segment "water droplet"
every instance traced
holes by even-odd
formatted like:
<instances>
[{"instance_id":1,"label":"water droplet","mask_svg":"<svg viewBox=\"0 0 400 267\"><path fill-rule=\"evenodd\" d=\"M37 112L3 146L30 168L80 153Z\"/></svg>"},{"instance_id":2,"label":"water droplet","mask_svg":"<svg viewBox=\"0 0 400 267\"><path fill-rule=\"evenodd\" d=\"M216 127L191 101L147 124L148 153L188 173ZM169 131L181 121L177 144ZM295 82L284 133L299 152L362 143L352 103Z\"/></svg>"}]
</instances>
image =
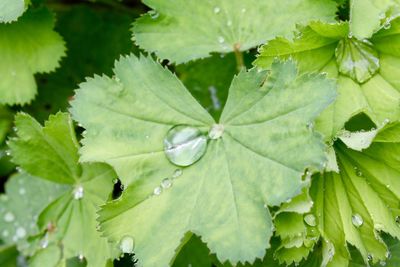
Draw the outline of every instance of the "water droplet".
<instances>
[{"instance_id":1,"label":"water droplet","mask_svg":"<svg viewBox=\"0 0 400 267\"><path fill-rule=\"evenodd\" d=\"M391 121L387 118L385 118L383 122L384 125L389 123Z\"/></svg>"},{"instance_id":2,"label":"water droplet","mask_svg":"<svg viewBox=\"0 0 400 267\"><path fill-rule=\"evenodd\" d=\"M10 222L14 221L15 217L13 213L9 212L7 212L4 216L5 223L6 222Z\"/></svg>"},{"instance_id":3,"label":"water droplet","mask_svg":"<svg viewBox=\"0 0 400 267\"><path fill-rule=\"evenodd\" d=\"M243 13L247 12L246 11L246 8L242 8L241 11Z\"/></svg>"},{"instance_id":4,"label":"water droplet","mask_svg":"<svg viewBox=\"0 0 400 267\"><path fill-rule=\"evenodd\" d=\"M232 21L230 20L227 21L227 25L228 27L232 26Z\"/></svg>"},{"instance_id":5,"label":"water droplet","mask_svg":"<svg viewBox=\"0 0 400 267\"><path fill-rule=\"evenodd\" d=\"M26 192L25 188L22 188L22 186L19 190L19 194L22 195L24 195Z\"/></svg>"},{"instance_id":6,"label":"water droplet","mask_svg":"<svg viewBox=\"0 0 400 267\"><path fill-rule=\"evenodd\" d=\"M73 193L74 199L78 200L83 198L84 194L84 189L82 185L78 185L74 190Z\"/></svg>"},{"instance_id":7,"label":"water droplet","mask_svg":"<svg viewBox=\"0 0 400 267\"><path fill-rule=\"evenodd\" d=\"M83 254L81 252L78 256L79 261L83 262L85 258Z\"/></svg>"},{"instance_id":8,"label":"water droplet","mask_svg":"<svg viewBox=\"0 0 400 267\"><path fill-rule=\"evenodd\" d=\"M162 192L162 188L159 186L155 188L154 187L153 194L157 196L161 194Z\"/></svg>"},{"instance_id":9,"label":"water droplet","mask_svg":"<svg viewBox=\"0 0 400 267\"><path fill-rule=\"evenodd\" d=\"M386 261L381 260L380 262L379 262L381 266L386 266Z\"/></svg>"},{"instance_id":10,"label":"water droplet","mask_svg":"<svg viewBox=\"0 0 400 267\"><path fill-rule=\"evenodd\" d=\"M219 36L218 38L218 42L222 44L223 42L224 44L225 40L223 36Z\"/></svg>"},{"instance_id":11,"label":"water droplet","mask_svg":"<svg viewBox=\"0 0 400 267\"><path fill-rule=\"evenodd\" d=\"M176 169L173 174L172 176L173 178L177 178L182 175L183 172L182 169Z\"/></svg>"},{"instance_id":12,"label":"water droplet","mask_svg":"<svg viewBox=\"0 0 400 267\"><path fill-rule=\"evenodd\" d=\"M219 12L221 11L220 7L216 6L216 8L215 6L213 10L215 14L221 13Z\"/></svg>"},{"instance_id":13,"label":"water droplet","mask_svg":"<svg viewBox=\"0 0 400 267\"><path fill-rule=\"evenodd\" d=\"M159 13L157 11L153 10L151 10L150 12L149 10L150 17L153 19L157 19L159 17Z\"/></svg>"},{"instance_id":14,"label":"water droplet","mask_svg":"<svg viewBox=\"0 0 400 267\"><path fill-rule=\"evenodd\" d=\"M113 184L117 184L119 180L118 178L114 178L113 180Z\"/></svg>"},{"instance_id":15,"label":"water droplet","mask_svg":"<svg viewBox=\"0 0 400 267\"><path fill-rule=\"evenodd\" d=\"M161 183L161 187L165 189L170 188L172 186L172 182L169 178L165 178Z\"/></svg>"},{"instance_id":16,"label":"water droplet","mask_svg":"<svg viewBox=\"0 0 400 267\"><path fill-rule=\"evenodd\" d=\"M304 221L310 226L315 227L317 225L316 221L316 217L312 214L308 214L304 216Z\"/></svg>"},{"instance_id":17,"label":"water droplet","mask_svg":"<svg viewBox=\"0 0 400 267\"><path fill-rule=\"evenodd\" d=\"M25 228L21 227L18 227L16 230L16 236L19 238L24 238L26 236L26 232Z\"/></svg>"},{"instance_id":18,"label":"water droplet","mask_svg":"<svg viewBox=\"0 0 400 267\"><path fill-rule=\"evenodd\" d=\"M223 135L224 131L224 126L221 124L214 124L211 128L208 134L208 137L211 139L217 139L221 137Z\"/></svg>"},{"instance_id":19,"label":"water droplet","mask_svg":"<svg viewBox=\"0 0 400 267\"><path fill-rule=\"evenodd\" d=\"M7 149L6 154L7 156L11 156L11 152L8 150Z\"/></svg>"},{"instance_id":20,"label":"water droplet","mask_svg":"<svg viewBox=\"0 0 400 267\"><path fill-rule=\"evenodd\" d=\"M207 138L198 128L182 125L178 125L169 130L164 140L164 150L167 157L173 164L180 166L188 166L192 164L201 158L205 154L207 145Z\"/></svg>"},{"instance_id":21,"label":"water droplet","mask_svg":"<svg viewBox=\"0 0 400 267\"><path fill-rule=\"evenodd\" d=\"M358 170L356 173L356 175L360 177L364 175L363 174L361 170Z\"/></svg>"},{"instance_id":22,"label":"water droplet","mask_svg":"<svg viewBox=\"0 0 400 267\"><path fill-rule=\"evenodd\" d=\"M352 222L353 225L358 228L359 226L360 228L363 224L363 220L361 216L362 215L360 215L356 213L357 214L353 214L351 218Z\"/></svg>"},{"instance_id":23,"label":"water droplet","mask_svg":"<svg viewBox=\"0 0 400 267\"><path fill-rule=\"evenodd\" d=\"M126 253L130 254L133 253L135 243L133 237L127 235L123 237L122 238L119 244L119 247L122 253Z\"/></svg>"},{"instance_id":24,"label":"water droplet","mask_svg":"<svg viewBox=\"0 0 400 267\"><path fill-rule=\"evenodd\" d=\"M396 216L395 220L397 224L400 224L400 216Z\"/></svg>"},{"instance_id":25,"label":"water droplet","mask_svg":"<svg viewBox=\"0 0 400 267\"><path fill-rule=\"evenodd\" d=\"M385 253L385 257L388 259L392 258L391 257L391 252L389 250Z\"/></svg>"},{"instance_id":26,"label":"water droplet","mask_svg":"<svg viewBox=\"0 0 400 267\"><path fill-rule=\"evenodd\" d=\"M391 24L389 20L388 20L384 23L383 28L387 30L388 29L391 27Z\"/></svg>"},{"instance_id":27,"label":"water droplet","mask_svg":"<svg viewBox=\"0 0 400 267\"><path fill-rule=\"evenodd\" d=\"M373 255L369 253L368 253L367 257L367 261L369 262L373 261Z\"/></svg>"},{"instance_id":28,"label":"water droplet","mask_svg":"<svg viewBox=\"0 0 400 267\"><path fill-rule=\"evenodd\" d=\"M3 238L4 237L8 237L9 235L9 234L8 230L3 230L2 233Z\"/></svg>"},{"instance_id":29,"label":"water droplet","mask_svg":"<svg viewBox=\"0 0 400 267\"><path fill-rule=\"evenodd\" d=\"M49 243L48 235L46 232L46 234L42 240L40 242L40 247L43 248L43 249L48 247Z\"/></svg>"},{"instance_id":30,"label":"water droplet","mask_svg":"<svg viewBox=\"0 0 400 267\"><path fill-rule=\"evenodd\" d=\"M314 123L313 122L309 122L308 124L307 122L306 128L309 130L313 130L314 126Z\"/></svg>"}]
</instances>

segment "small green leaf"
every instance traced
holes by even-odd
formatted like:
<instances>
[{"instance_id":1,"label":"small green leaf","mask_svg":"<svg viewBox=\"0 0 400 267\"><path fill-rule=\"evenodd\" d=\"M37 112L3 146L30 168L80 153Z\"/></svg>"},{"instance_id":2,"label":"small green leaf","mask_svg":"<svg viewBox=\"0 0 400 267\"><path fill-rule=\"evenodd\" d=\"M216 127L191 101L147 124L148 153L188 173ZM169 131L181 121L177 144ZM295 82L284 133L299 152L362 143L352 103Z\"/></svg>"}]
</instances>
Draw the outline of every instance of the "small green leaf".
<instances>
[{"instance_id":1,"label":"small green leaf","mask_svg":"<svg viewBox=\"0 0 400 267\"><path fill-rule=\"evenodd\" d=\"M24 14L18 21L10 24L0 24L0 76L2 77L0 81L0 104L24 104L28 103L33 99L37 92L34 74L53 71L59 64L60 58L65 55L65 48L64 43L60 35L53 31L54 25L54 17L52 13L46 9L42 8L40 9L31 9Z\"/></svg>"},{"instance_id":2,"label":"small green leaf","mask_svg":"<svg viewBox=\"0 0 400 267\"><path fill-rule=\"evenodd\" d=\"M14 161L25 170L39 178L61 184L66 184L67 190L43 210L38 218L38 225L41 233L31 240L32 246L36 247L38 253L44 257L50 256L49 260L55 260L47 250L61 243L63 260L79 256L87 259L87 266L102 267L106 265L109 259L114 257L113 250L105 238L100 237L100 233L96 229L96 213L100 205L104 203L111 193L113 181L116 177L113 171L109 166L100 163L88 164L78 164L78 147L73 126L69 115L65 113L59 113L50 117L43 127L27 114L20 113L16 117L17 137L12 140L9 145L11 149ZM38 196L47 200L47 196Z\"/></svg>"},{"instance_id":3,"label":"small green leaf","mask_svg":"<svg viewBox=\"0 0 400 267\"><path fill-rule=\"evenodd\" d=\"M1 245L0 248L0 266L5 267L15 267L17 266L17 262L18 252L15 246L11 245Z\"/></svg>"},{"instance_id":4,"label":"small green leaf","mask_svg":"<svg viewBox=\"0 0 400 267\"><path fill-rule=\"evenodd\" d=\"M0 2L0 23L8 23L16 20L21 16L25 9L25 5L24 0L3 0L1 1Z\"/></svg>"},{"instance_id":5,"label":"small green leaf","mask_svg":"<svg viewBox=\"0 0 400 267\"><path fill-rule=\"evenodd\" d=\"M1 208L0 209L0 237L8 244L18 244L18 249L28 255L31 250L27 241L28 237L40 233L36 224L38 216L46 206L65 192L67 188L29 175L24 172L13 176L8 180L5 187L6 193L0 197Z\"/></svg>"},{"instance_id":6,"label":"small green leaf","mask_svg":"<svg viewBox=\"0 0 400 267\"><path fill-rule=\"evenodd\" d=\"M209 56L211 52L227 53L236 50L244 51L257 46L276 36L290 37L296 23L306 23L313 20L333 21L336 9L333 1L311 0L250 1L228 0L190 2L182 0L173 2L158 0L145 0L144 3L154 9L136 21L133 28L134 39L138 45L148 51L156 53L159 58L168 59L173 62L180 63ZM265 18L268 18L268 23L265 23Z\"/></svg>"},{"instance_id":7,"label":"small green leaf","mask_svg":"<svg viewBox=\"0 0 400 267\"><path fill-rule=\"evenodd\" d=\"M101 229L111 241L118 243L124 235L134 236L136 243L135 254L144 265L167 266L173 258L185 234L190 231L201 237L222 262L228 260L234 263L254 260L263 257L271 234L272 221L268 210L263 204L276 205L300 193L305 184L301 179L306 167L320 169L325 161L324 146L320 137L307 127L314 119L335 97L333 83L318 75L298 75L293 62L275 63L272 71L267 77L265 72L250 71L241 73L233 80L227 102L218 125L222 130L220 138L208 140L206 152L200 160L184 169L172 164L166 157L163 146L164 138L169 130L177 125L186 125L200 129L206 135L217 123L195 100L175 76L148 57L128 57L120 58L115 67L115 79L97 76L82 84L72 104L73 117L86 128L81 152L83 161L103 161L113 166L122 182L127 188L120 198L106 205L100 212ZM166 178L172 183L167 187L162 184ZM256 139L261 134L265 137Z\"/></svg>"}]
</instances>

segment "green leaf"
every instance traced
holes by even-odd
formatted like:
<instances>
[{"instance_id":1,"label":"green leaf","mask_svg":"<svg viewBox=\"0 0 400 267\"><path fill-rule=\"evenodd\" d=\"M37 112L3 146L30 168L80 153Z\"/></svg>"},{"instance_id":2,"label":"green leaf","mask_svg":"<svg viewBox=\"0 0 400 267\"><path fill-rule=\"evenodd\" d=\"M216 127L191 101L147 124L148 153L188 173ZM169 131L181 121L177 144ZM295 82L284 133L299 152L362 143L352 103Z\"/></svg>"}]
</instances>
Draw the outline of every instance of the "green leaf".
<instances>
[{"instance_id":1,"label":"green leaf","mask_svg":"<svg viewBox=\"0 0 400 267\"><path fill-rule=\"evenodd\" d=\"M67 188L29 175L24 172L13 176L7 181L5 188L6 194L1 195L0 201L2 208L0 208L0 237L8 244L18 243L18 249L26 254L31 252L27 238L40 232L36 224L38 216L46 206L65 192Z\"/></svg>"},{"instance_id":2,"label":"green leaf","mask_svg":"<svg viewBox=\"0 0 400 267\"><path fill-rule=\"evenodd\" d=\"M202 242L200 238L194 235L192 236L179 252L179 253L173 263L172 267L185 267L189 266L196 267L212 267L212 261L210 256L210 252L206 245Z\"/></svg>"},{"instance_id":3,"label":"green leaf","mask_svg":"<svg viewBox=\"0 0 400 267\"><path fill-rule=\"evenodd\" d=\"M398 0L350 0L350 29L353 35L359 39L370 38L373 34L375 32L385 25L386 21L384 20L387 14L385 14L391 10L388 9L395 7L397 8L400 3ZM386 20L390 20L390 17L386 19Z\"/></svg>"},{"instance_id":4,"label":"green leaf","mask_svg":"<svg viewBox=\"0 0 400 267\"><path fill-rule=\"evenodd\" d=\"M32 9L28 11L16 22L9 24L0 24L0 58L2 59L0 63L0 75L2 78L0 82L0 104L24 104L28 103L33 99L37 92L34 74L53 71L59 64L60 58L65 55L65 48L64 43L60 35L53 31L54 23L54 18L52 13L46 9L43 8L39 9Z\"/></svg>"},{"instance_id":5,"label":"green leaf","mask_svg":"<svg viewBox=\"0 0 400 267\"><path fill-rule=\"evenodd\" d=\"M59 113L50 117L43 127L28 115L21 113L16 116L17 138L12 139L9 144L13 156L13 160L25 170L39 178L61 184L68 184L66 192L47 206L39 216L38 225L42 233L32 240L33 245L37 246L38 252L46 257L53 254L41 251L52 247L53 244L62 244L62 258L66 259L80 255L86 258L89 266L105 266L109 258L114 257L113 251L105 238L100 237L100 233L96 229L96 213L98 209L108 198L113 187L114 172L109 166L100 163L88 164L78 164L78 146L70 116L65 113ZM48 260L55 260L53 257Z\"/></svg>"},{"instance_id":6,"label":"green leaf","mask_svg":"<svg viewBox=\"0 0 400 267\"><path fill-rule=\"evenodd\" d=\"M139 46L148 51L156 53L159 58L168 59L173 62L180 63L209 56L211 52L227 53L236 50L244 51L255 47L276 36L290 37L296 23L306 23L313 20L333 21L336 9L334 1L317 0L251 1L227 0L192 2L183 1L167 2L160 0L145 0L144 3L154 9L136 21L133 28L134 39ZM265 17L269 22L265 24Z\"/></svg>"},{"instance_id":7,"label":"green leaf","mask_svg":"<svg viewBox=\"0 0 400 267\"><path fill-rule=\"evenodd\" d=\"M25 5L24 0L3 0L1 1L0 2L0 23L8 23L16 20L21 16L25 9Z\"/></svg>"},{"instance_id":8,"label":"green leaf","mask_svg":"<svg viewBox=\"0 0 400 267\"><path fill-rule=\"evenodd\" d=\"M362 152L353 151L340 142L335 145L339 165L340 173L328 173L316 176L313 182L311 193L315 203L315 208L318 220L318 226L321 233L326 242L322 242L325 249L324 262L329 262L327 266L347 266L350 258L346 243L353 245L359 250L365 263L375 263L386 260L388 253L385 245L379 236L379 232L385 232L397 238L400 238L400 227L396 222L400 213L398 204L400 199L399 185L400 165L400 143L374 141L370 147Z\"/></svg>"},{"instance_id":9,"label":"green leaf","mask_svg":"<svg viewBox=\"0 0 400 267\"><path fill-rule=\"evenodd\" d=\"M0 145L4 142L5 138L11 127L13 117L11 111L9 111L6 107L2 106L0 106Z\"/></svg>"},{"instance_id":10,"label":"green leaf","mask_svg":"<svg viewBox=\"0 0 400 267\"><path fill-rule=\"evenodd\" d=\"M316 126L317 130L323 133L328 141L333 139L351 117L362 112L369 116L376 125L380 126L388 120L394 121L400 118L400 109L398 108L400 100L400 85L397 78L400 74L398 64L400 64L398 51L391 48L397 40L397 32L400 27L400 19L396 19L389 30L383 29L372 38L367 50L371 53L371 49L379 54L379 71L367 72L374 68L369 64L365 64L356 57L344 57L336 58L336 56L343 56L343 53L336 52L337 48L342 46L341 42L360 42L348 37L348 23L329 24L314 22L306 27L300 28L294 41L278 38L269 42L260 50L260 54L254 64L260 68L268 69L275 57L284 58L292 57L297 61L300 72L326 72L330 78L337 78L338 92L338 97L334 105L330 106L317 120ZM344 71L338 68L337 61L349 67ZM368 73L373 76L367 81L364 79ZM362 77L361 83L356 77ZM360 76L355 73L364 73Z\"/></svg>"},{"instance_id":11,"label":"green leaf","mask_svg":"<svg viewBox=\"0 0 400 267\"><path fill-rule=\"evenodd\" d=\"M18 252L15 246L11 245L1 245L0 248L0 265L3 267L15 267L17 266L17 262Z\"/></svg>"},{"instance_id":12,"label":"green leaf","mask_svg":"<svg viewBox=\"0 0 400 267\"><path fill-rule=\"evenodd\" d=\"M134 236L137 245L134 253L144 265L168 266L185 234L190 231L201 237L221 261L229 260L234 263L248 261L263 257L271 234L272 221L269 213L263 204L276 205L300 193L305 183L300 179L306 167L320 169L325 160L323 143L319 136L306 127L335 97L333 83L318 75L298 75L293 62L275 64L272 71L266 78L266 72L242 72L233 80L227 102L220 119L218 129L224 128L221 138L209 139L206 153L197 163L182 169L172 164L166 157L163 147L163 140L169 130L177 125L187 125L198 128L204 133L215 127L215 121L195 100L175 76L148 57L128 57L120 58L115 67L115 79L97 76L81 85L72 104L73 117L88 131L84 136L81 161L103 161L113 166L122 182L127 188L120 198L106 205L100 212L101 229L110 240L117 243L125 235ZM165 178L173 185L162 192L160 184ZM263 133L263 140L256 137Z\"/></svg>"}]
</instances>

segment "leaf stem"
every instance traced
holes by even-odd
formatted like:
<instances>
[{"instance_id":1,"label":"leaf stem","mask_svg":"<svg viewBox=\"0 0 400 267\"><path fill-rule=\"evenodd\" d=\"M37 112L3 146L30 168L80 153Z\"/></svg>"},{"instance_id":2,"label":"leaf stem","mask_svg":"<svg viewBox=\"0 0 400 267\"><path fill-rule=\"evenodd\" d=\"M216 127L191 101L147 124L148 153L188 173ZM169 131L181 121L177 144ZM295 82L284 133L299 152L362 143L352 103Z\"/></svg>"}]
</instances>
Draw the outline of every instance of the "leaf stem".
<instances>
[{"instance_id":1,"label":"leaf stem","mask_svg":"<svg viewBox=\"0 0 400 267\"><path fill-rule=\"evenodd\" d=\"M244 64L243 54L240 50L240 44L238 43L237 42L234 46L234 52L236 60L237 67L238 73L246 68Z\"/></svg>"}]
</instances>

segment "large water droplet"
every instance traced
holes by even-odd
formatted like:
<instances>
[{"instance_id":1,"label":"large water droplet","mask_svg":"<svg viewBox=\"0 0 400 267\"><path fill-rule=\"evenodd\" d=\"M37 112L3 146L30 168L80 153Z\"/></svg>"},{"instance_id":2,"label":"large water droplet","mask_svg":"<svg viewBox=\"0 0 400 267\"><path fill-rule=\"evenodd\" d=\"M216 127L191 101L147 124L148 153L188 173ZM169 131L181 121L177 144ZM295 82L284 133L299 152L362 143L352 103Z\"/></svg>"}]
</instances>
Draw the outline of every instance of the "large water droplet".
<instances>
[{"instance_id":1,"label":"large water droplet","mask_svg":"<svg viewBox=\"0 0 400 267\"><path fill-rule=\"evenodd\" d=\"M304 216L304 220L308 225L313 227L317 225L316 221L316 217L312 214L308 214Z\"/></svg>"},{"instance_id":2,"label":"large water droplet","mask_svg":"<svg viewBox=\"0 0 400 267\"><path fill-rule=\"evenodd\" d=\"M223 135L224 131L224 126L221 124L214 124L211 128L208 134L208 135L210 139L217 139L221 137Z\"/></svg>"},{"instance_id":3,"label":"large water droplet","mask_svg":"<svg viewBox=\"0 0 400 267\"><path fill-rule=\"evenodd\" d=\"M120 249L122 253L126 253L130 254L134 252L133 251L135 243L133 237L127 235L123 237L122 238L119 244Z\"/></svg>"},{"instance_id":4,"label":"large water droplet","mask_svg":"<svg viewBox=\"0 0 400 267\"><path fill-rule=\"evenodd\" d=\"M363 83L370 79L374 75L379 71L380 65L378 53L370 42L366 40L361 41L351 37L340 40L335 52L337 64L338 64L339 72L351 78L357 82Z\"/></svg>"},{"instance_id":5,"label":"large water droplet","mask_svg":"<svg viewBox=\"0 0 400 267\"><path fill-rule=\"evenodd\" d=\"M13 213L9 212L7 212L4 216L4 221L6 222L10 222L14 221L15 217Z\"/></svg>"},{"instance_id":6,"label":"large water droplet","mask_svg":"<svg viewBox=\"0 0 400 267\"><path fill-rule=\"evenodd\" d=\"M201 158L204 154L206 150L207 146L207 139L205 135L198 129L194 127L182 125L178 125L169 130L164 140L164 150L167 157L173 164L180 166L188 166L192 164Z\"/></svg>"},{"instance_id":7,"label":"large water droplet","mask_svg":"<svg viewBox=\"0 0 400 267\"><path fill-rule=\"evenodd\" d=\"M361 216L362 215L360 215L356 213L357 214L353 214L351 218L352 219L352 223L356 228L357 226L357 228L362 226L363 224L363 220Z\"/></svg>"}]
</instances>

